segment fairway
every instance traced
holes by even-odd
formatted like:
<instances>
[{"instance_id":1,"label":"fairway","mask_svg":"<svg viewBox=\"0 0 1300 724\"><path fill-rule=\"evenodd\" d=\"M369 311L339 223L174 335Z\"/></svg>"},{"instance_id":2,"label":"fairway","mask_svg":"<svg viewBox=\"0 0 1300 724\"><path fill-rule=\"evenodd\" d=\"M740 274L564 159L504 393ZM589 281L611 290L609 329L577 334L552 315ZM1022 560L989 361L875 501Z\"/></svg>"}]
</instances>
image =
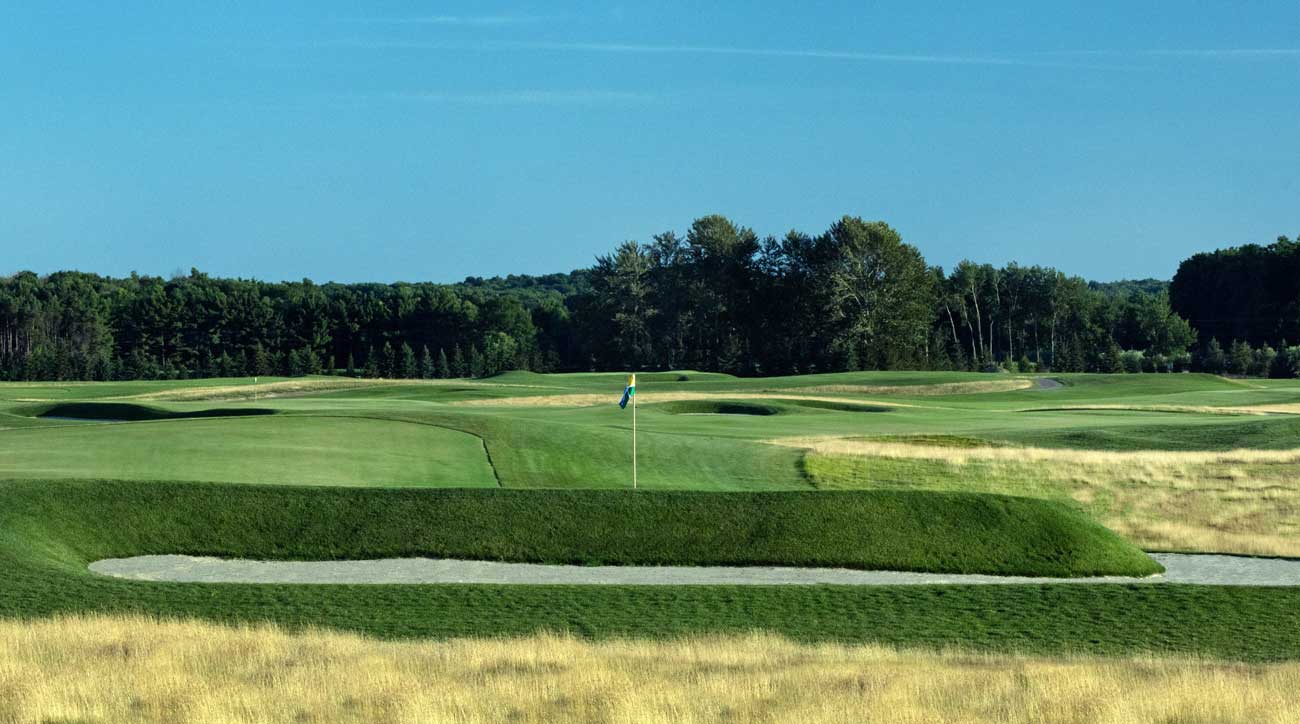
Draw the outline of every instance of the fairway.
<instances>
[{"instance_id":1,"label":"fairway","mask_svg":"<svg viewBox=\"0 0 1300 724\"><path fill-rule=\"evenodd\" d=\"M111 478L141 480L179 480L308 485L407 487L473 487L497 485L481 440L467 433L431 425L347 417L261 416L138 422L51 425L8 431L0 440L0 477L79 478Z\"/></svg>"}]
</instances>

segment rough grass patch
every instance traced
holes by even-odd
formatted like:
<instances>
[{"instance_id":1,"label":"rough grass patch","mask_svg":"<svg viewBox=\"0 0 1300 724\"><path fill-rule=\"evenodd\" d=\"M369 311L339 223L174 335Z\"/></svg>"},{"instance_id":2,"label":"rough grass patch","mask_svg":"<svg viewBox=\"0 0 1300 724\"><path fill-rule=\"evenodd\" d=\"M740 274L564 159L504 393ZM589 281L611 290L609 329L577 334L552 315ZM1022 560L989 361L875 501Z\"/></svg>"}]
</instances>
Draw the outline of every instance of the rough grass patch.
<instances>
[{"instance_id":1,"label":"rough grass patch","mask_svg":"<svg viewBox=\"0 0 1300 724\"><path fill-rule=\"evenodd\" d=\"M931 444L908 444L904 440L849 440L809 442L803 464L806 476L820 489L876 489L945 490L1027 495L1077 503L1096 519L1146 549L1266 555L1300 556L1300 450L1205 452L1113 452L1011 447L948 447Z\"/></svg>"},{"instance_id":2,"label":"rough grass patch","mask_svg":"<svg viewBox=\"0 0 1300 724\"><path fill-rule=\"evenodd\" d=\"M0 721L134 721L215 724L240 721L315 722L389 721L394 722L626 722L781 721L822 724L856 721L1066 722L1231 721L1277 724L1291 721L1300 704L1300 663L1240 664L1194 658L1142 656L1105 659L1066 654L1052 657L896 648L882 645L808 644L769 634L693 635L662 641L640 638L594 641L553 633L503 638L460 638L444 641L388 641L323 630L296 631L272 625L232 626L188 620L159 620L138 616L72 616L0 624L0 648L7 653L0 674Z\"/></svg>"}]
</instances>

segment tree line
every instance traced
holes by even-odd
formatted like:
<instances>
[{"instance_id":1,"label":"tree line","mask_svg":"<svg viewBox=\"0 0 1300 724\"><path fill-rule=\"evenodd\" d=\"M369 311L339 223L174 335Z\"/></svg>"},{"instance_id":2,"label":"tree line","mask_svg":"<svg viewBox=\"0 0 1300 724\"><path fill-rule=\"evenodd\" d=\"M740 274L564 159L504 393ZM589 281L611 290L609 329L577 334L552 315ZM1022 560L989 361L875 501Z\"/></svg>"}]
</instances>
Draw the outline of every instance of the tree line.
<instances>
[{"instance_id":1,"label":"tree line","mask_svg":"<svg viewBox=\"0 0 1300 724\"><path fill-rule=\"evenodd\" d=\"M150 379L327 373L390 378L482 377L513 369L552 371L692 368L747 376L869 369L950 369L1035 371L1167 372L1187 369L1286 376L1292 349L1281 340L1297 303L1267 295L1290 293L1285 279L1269 277L1268 294L1234 297L1224 312L1205 306L1204 289L1228 284L1212 254L1185 261L1171 287L1157 279L1097 285L1048 267L962 263L950 270L931 265L887 223L845 216L816 236L798 231L766 239L720 215L695 220L683 234L667 231L645 243L625 242L587 268L564 274L467 279L461 283L327 284L212 278L196 270L169 279L137 275L119 279L72 271L41 276L25 271L0 280L0 378L15 380ZM1231 256L1233 274L1250 274L1254 251ZM1296 243L1282 239L1267 252L1300 260Z\"/></svg>"},{"instance_id":2,"label":"tree line","mask_svg":"<svg viewBox=\"0 0 1300 724\"><path fill-rule=\"evenodd\" d=\"M1300 377L1300 347L1287 342L1300 342L1300 240L1281 236L1271 245L1248 244L1195 254L1181 263L1170 285L1171 305L1200 331L1198 354L1206 371L1279 377Z\"/></svg>"},{"instance_id":3,"label":"tree line","mask_svg":"<svg viewBox=\"0 0 1300 724\"><path fill-rule=\"evenodd\" d=\"M721 216L697 219L683 237L669 231L644 244L629 242L596 260L587 289L570 300L584 340L601 342L588 347L593 367L605 369L690 367L753 375L868 369L995 369L1079 371L1122 371L1121 351L1141 349L1153 370L1168 371L1194 363L1188 351L1196 336L1185 320L1172 312L1165 288L1095 289L1082 279L1046 267L1011 264L1001 267L964 261L950 271L931 265L889 225L846 216L815 237L794 230L781 238L763 238Z\"/></svg>"}]
</instances>

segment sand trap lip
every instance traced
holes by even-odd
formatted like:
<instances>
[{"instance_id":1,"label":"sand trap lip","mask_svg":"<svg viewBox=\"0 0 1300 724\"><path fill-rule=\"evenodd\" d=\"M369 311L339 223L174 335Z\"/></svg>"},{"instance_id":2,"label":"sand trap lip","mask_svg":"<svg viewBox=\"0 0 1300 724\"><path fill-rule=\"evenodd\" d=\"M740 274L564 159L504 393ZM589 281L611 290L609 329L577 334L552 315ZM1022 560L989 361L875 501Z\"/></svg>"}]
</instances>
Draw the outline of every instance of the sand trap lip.
<instances>
[{"instance_id":1,"label":"sand trap lip","mask_svg":"<svg viewBox=\"0 0 1300 724\"><path fill-rule=\"evenodd\" d=\"M309 562L236 560L178 555L154 555L100 560L89 565L92 573L141 581L224 583L370 584L747 585L859 585L1121 583L1256 586L1300 586L1300 560L1255 558L1212 554L1155 554L1150 554L1168 570L1162 575L1140 578L1113 576L1086 578L1057 578L869 571L829 568L746 567L598 566L547 565L420 558Z\"/></svg>"}]
</instances>

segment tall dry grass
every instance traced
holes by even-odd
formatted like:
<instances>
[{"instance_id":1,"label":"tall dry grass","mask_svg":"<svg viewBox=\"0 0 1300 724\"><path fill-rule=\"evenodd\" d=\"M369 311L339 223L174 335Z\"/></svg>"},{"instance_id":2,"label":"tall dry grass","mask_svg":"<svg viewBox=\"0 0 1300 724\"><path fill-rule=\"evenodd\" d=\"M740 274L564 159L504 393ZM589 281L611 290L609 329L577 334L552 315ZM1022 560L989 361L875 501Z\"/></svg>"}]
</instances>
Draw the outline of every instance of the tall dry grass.
<instances>
[{"instance_id":1,"label":"tall dry grass","mask_svg":"<svg viewBox=\"0 0 1300 724\"><path fill-rule=\"evenodd\" d=\"M437 642L383 642L340 633L291 634L269 626L234 628L205 623L114 617L0 623L0 722L187 722L195 724L258 722L494 722L545 723L842 722L1294 722L1300 707L1300 663L1251 665L1180 659L1134 658L1122 659L1048 658L897 651L875 646L805 645L766 635L593 643L559 636Z\"/></svg>"},{"instance_id":2,"label":"tall dry grass","mask_svg":"<svg viewBox=\"0 0 1300 724\"><path fill-rule=\"evenodd\" d=\"M242 401L297 396L350 389L416 385L437 387L443 386L490 388L556 389L548 386L515 384L469 380L380 379L337 377L305 378L253 384L204 386L169 389L152 392L106 398L115 400L200 401Z\"/></svg>"},{"instance_id":3,"label":"tall dry grass","mask_svg":"<svg viewBox=\"0 0 1300 724\"><path fill-rule=\"evenodd\" d=\"M839 437L792 437L769 441L775 444L803 448L819 453L913 459L928 459L957 464L965 464L977 461L1008 461L1030 463L1060 463L1068 465L1094 465L1117 466L1150 465L1154 467L1174 465L1300 464L1300 448L1280 450L1242 449L1222 451L1112 451L1010 446L950 446L926 444L913 444L897 438L886 441Z\"/></svg>"},{"instance_id":4,"label":"tall dry grass","mask_svg":"<svg viewBox=\"0 0 1300 724\"><path fill-rule=\"evenodd\" d=\"M1017 412L1086 411L1126 411L1209 414L1231 416L1248 415L1252 416L1289 415L1300 414L1300 403L1274 403L1245 406L1170 405L1164 404L1142 405L1120 404L1084 404L1026 408Z\"/></svg>"},{"instance_id":5,"label":"tall dry grass","mask_svg":"<svg viewBox=\"0 0 1300 724\"><path fill-rule=\"evenodd\" d=\"M1010 447L949 447L844 439L792 438L774 442L810 450L805 466L820 487L839 488L905 487L964 490L1071 499L1083 505L1099 521L1148 550L1179 550L1266 555L1300 556L1300 450L1236 450L1221 452L1119 452Z\"/></svg>"},{"instance_id":6,"label":"tall dry grass","mask_svg":"<svg viewBox=\"0 0 1300 724\"><path fill-rule=\"evenodd\" d=\"M867 385L837 384L802 387L798 389L810 392L821 392L913 396L930 396L1002 392L1029 389L1035 386L1035 380L1024 378L1010 378L972 381L911 385Z\"/></svg>"}]
</instances>

